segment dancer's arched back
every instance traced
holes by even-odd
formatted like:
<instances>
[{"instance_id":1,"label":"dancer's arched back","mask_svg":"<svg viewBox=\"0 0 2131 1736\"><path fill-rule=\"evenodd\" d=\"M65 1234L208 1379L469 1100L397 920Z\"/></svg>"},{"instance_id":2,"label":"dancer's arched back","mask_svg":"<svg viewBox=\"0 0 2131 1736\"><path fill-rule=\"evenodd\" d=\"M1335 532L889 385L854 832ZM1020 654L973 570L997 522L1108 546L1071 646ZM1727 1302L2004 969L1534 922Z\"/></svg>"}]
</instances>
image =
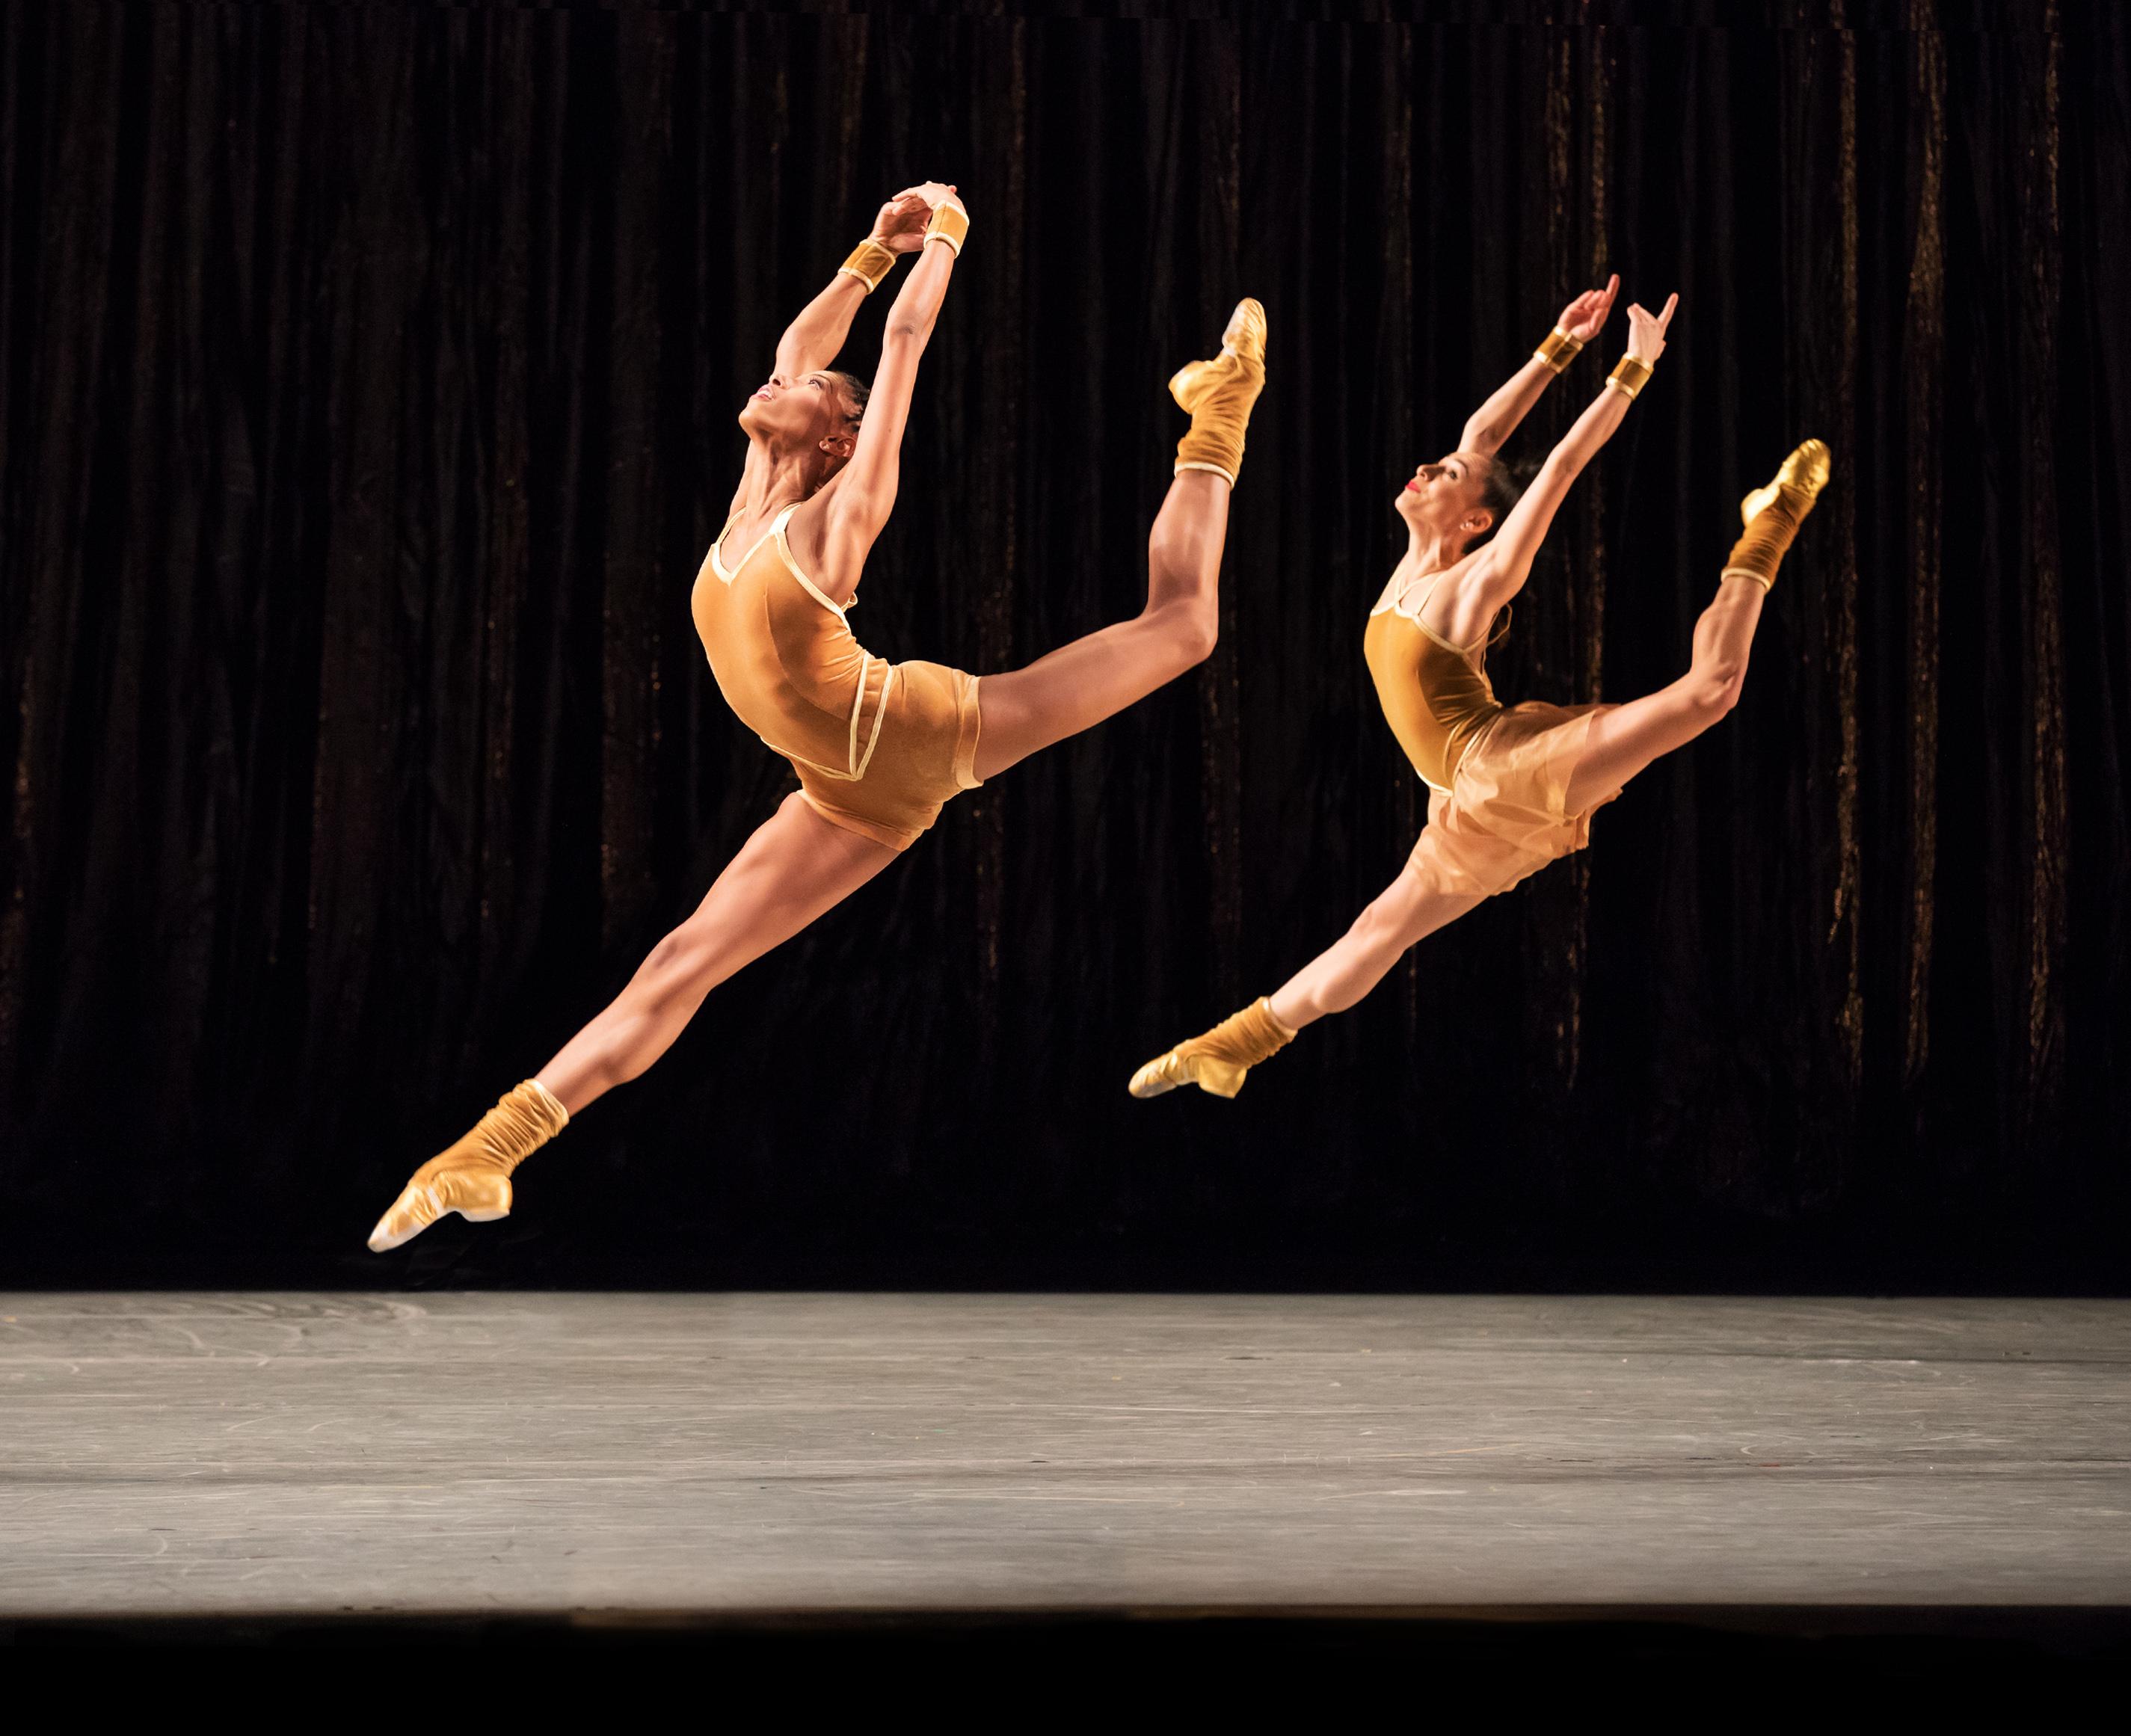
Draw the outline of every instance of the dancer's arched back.
<instances>
[{"instance_id":1,"label":"dancer's arched back","mask_svg":"<svg viewBox=\"0 0 2131 1736\"><path fill-rule=\"evenodd\" d=\"M692 613L721 692L740 720L793 764L802 786L749 839L689 919L658 943L619 997L462 1139L418 1170L370 1237L374 1250L399 1246L450 1211L482 1221L509 1212L513 1169L598 1096L644 1072L670 1045L712 988L831 909L893 861L936 819L946 801L1046 746L1094 725L1208 657L1218 628L1217 585L1228 506L1250 411L1263 384L1264 318L1255 301L1239 304L1216 357L1180 371L1170 390L1194 419L1150 538L1147 604L1137 617L1083 638L1020 670L982 680L927 662L888 662L859 645L845 616L898 495L899 452L919 366L968 229L967 213L952 186L928 182L883 206L872 232L783 336L772 375L740 412L749 452L727 520L695 581ZM921 254L890 312L873 386L832 369L858 306L905 253Z\"/></svg>"},{"instance_id":2,"label":"dancer's arched back","mask_svg":"<svg viewBox=\"0 0 2131 1736\"><path fill-rule=\"evenodd\" d=\"M1718 593L1696 626L1690 671L1664 690L1624 705L1497 704L1483 667L1492 624L1525 584L1538 548L1573 481L1621 423L1663 351L1677 295L1656 316L1631 306L1629 349L1602 390L1521 492L1496 453L1549 383L1603 326L1618 287L1618 277L1572 301L1540 349L1468 421L1457 450L1419 467L1396 498L1409 544L1371 614L1364 651L1388 723L1430 791L1427 822L1405 868L1340 939L1273 993L1141 1068L1130 1082L1134 1096L1153 1097L1187 1083L1233 1098L1250 1068L1280 1049L1304 1026L1358 1003L1419 940L1588 840L1590 817L1652 761L1692 740L1727 714L1738 699L1756 624L1779 562L1828 476L1827 448L1808 440L1786 459L1774 481L1742 501L1744 530L1721 572Z\"/></svg>"}]
</instances>

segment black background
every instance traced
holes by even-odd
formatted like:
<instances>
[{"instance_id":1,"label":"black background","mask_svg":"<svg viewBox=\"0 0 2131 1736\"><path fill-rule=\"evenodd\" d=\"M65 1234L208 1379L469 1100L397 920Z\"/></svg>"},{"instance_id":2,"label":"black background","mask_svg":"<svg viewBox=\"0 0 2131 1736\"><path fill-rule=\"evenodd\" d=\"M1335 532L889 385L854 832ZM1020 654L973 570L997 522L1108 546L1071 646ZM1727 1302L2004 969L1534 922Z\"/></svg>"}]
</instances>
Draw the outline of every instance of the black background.
<instances>
[{"instance_id":1,"label":"black background","mask_svg":"<svg viewBox=\"0 0 2131 1736\"><path fill-rule=\"evenodd\" d=\"M1765 7L1771 29L1629 30L1620 7L1520 30L332 8L9 7L0 41L0 1282L2108 1289L2124 1280L2131 1030L2126 792L2127 39L2119 12L1916 6ZM668 1059L521 1171L516 1216L371 1257L361 1239L410 1170L590 1016L789 786L788 772L722 710L689 625L687 591L737 475L736 409L795 313L898 186L928 176L960 183L975 228L921 379L898 506L853 622L873 650L997 670L1136 610L1177 417L1161 387L1247 291L1271 312L1270 376L1235 505L1215 659L1127 715L959 801L908 858L802 939L717 992ZM1422 807L1367 687L1360 632L1398 543L1391 492L1530 349L1568 295L1617 268L1628 298L1683 300L1659 377L1564 510L1492 669L1506 697L1632 697L1678 674L1747 488L1808 433L1834 446L1837 478L1784 572L1734 719L1643 778L1597 823L1596 846L1427 942L1358 1012L1313 1029L1233 1102L1124 1096L1135 1064L1281 981L1396 872ZM1520 437L1527 454L1563 431L1624 340L1619 318ZM845 361L869 373L885 299L868 305Z\"/></svg>"}]
</instances>

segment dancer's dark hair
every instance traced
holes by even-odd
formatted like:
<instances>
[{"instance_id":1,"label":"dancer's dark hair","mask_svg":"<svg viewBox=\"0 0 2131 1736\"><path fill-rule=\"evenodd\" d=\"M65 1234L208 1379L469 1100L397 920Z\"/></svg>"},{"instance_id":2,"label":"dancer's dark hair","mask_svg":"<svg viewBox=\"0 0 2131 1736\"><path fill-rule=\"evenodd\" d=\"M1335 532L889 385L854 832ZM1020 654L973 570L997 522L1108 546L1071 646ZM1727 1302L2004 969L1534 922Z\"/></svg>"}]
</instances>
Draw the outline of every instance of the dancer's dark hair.
<instances>
[{"instance_id":1,"label":"dancer's dark hair","mask_svg":"<svg viewBox=\"0 0 2131 1736\"><path fill-rule=\"evenodd\" d=\"M845 371L830 371L841 381L852 400L854 407L850 419L855 424L862 420L870 392L869 383L855 374Z\"/></svg>"},{"instance_id":2,"label":"dancer's dark hair","mask_svg":"<svg viewBox=\"0 0 2131 1736\"><path fill-rule=\"evenodd\" d=\"M1489 528L1468 542L1468 549L1482 545L1495 533L1536 474L1540 465L1536 461L1524 460L1512 461L1492 456L1482 479L1482 502L1494 516Z\"/></svg>"}]
</instances>

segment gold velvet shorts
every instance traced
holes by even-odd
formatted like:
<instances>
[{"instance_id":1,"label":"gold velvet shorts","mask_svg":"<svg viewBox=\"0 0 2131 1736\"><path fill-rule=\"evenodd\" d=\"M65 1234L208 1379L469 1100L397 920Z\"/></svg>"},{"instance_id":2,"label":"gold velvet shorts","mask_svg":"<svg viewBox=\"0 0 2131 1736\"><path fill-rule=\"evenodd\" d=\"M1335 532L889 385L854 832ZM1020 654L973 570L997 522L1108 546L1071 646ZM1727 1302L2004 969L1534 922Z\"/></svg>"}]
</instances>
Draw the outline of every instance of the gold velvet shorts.
<instances>
[{"instance_id":1,"label":"gold velvet shorts","mask_svg":"<svg viewBox=\"0 0 2131 1736\"><path fill-rule=\"evenodd\" d=\"M1453 776L1450 794L1437 799L1410 860L1427 882L1444 891L1487 897L1507 890L1549 863L1587 847L1592 814L1621 793L1612 790L1573 815L1567 811L1568 786L1584 750L1592 719L1611 707L1602 705L1563 707L1533 701L1506 709L1486 727L1466 750Z\"/></svg>"},{"instance_id":2,"label":"gold velvet shorts","mask_svg":"<svg viewBox=\"0 0 2131 1736\"><path fill-rule=\"evenodd\" d=\"M803 797L825 820L898 850L905 849L936 821L946 800L979 785L974 767L980 725L977 677L936 663L911 660L893 666L883 695L878 738L859 777L850 777L795 759Z\"/></svg>"}]
</instances>

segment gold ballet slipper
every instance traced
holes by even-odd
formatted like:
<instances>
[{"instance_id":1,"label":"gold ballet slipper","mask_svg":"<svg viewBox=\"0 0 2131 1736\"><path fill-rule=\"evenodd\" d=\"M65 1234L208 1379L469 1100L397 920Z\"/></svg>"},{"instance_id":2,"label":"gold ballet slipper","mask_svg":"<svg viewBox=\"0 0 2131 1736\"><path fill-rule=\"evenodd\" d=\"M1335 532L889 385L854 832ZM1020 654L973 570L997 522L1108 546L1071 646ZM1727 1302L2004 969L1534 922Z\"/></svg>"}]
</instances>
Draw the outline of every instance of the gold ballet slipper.
<instances>
[{"instance_id":1,"label":"gold ballet slipper","mask_svg":"<svg viewBox=\"0 0 2131 1736\"><path fill-rule=\"evenodd\" d=\"M1742 526L1748 526L1778 500L1780 491L1787 488L1803 495L1798 515L1802 519L1828 482L1832 470L1832 453L1827 445L1815 438L1802 442L1784 461L1770 483L1743 496L1741 505Z\"/></svg>"},{"instance_id":2,"label":"gold ballet slipper","mask_svg":"<svg viewBox=\"0 0 2131 1736\"><path fill-rule=\"evenodd\" d=\"M1227 1099L1237 1096L1250 1069L1291 1041L1295 1034L1274 1018L1267 998L1262 997L1202 1035L1185 1041L1138 1069L1128 1087L1134 1098L1151 1098L1188 1084Z\"/></svg>"},{"instance_id":3,"label":"gold ballet slipper","mask_svg":"<svg viewBox=\"0 0 2131 1736\"><path fill-rule=\"evenodd\" d=\"M1264 308L1255 299L1245 298L1237 304L1224 332L1220 350L1214 358L1188 363L1171 377L1168 389L1180 408L1195 415L1208 395L1225 382L1255 379L1250 391L1253 398L1262 380L1267 325Z\"/></svg>"},{"instance_id":4,"label":"gold ballet slipper","mask_svg":"<svg viewBox=\"0 0 2131 1736\"><path fill-rule=\"evenodd\" d=\"M1771 482L1746 495L1740 504L1743 530L1727 559L1721 576L1749 578L1767 591L1771 588L1779 565L1832 474L1832 455L1825 442L1810 438L1798 447L1783 462Z\"/></svg>"},{"instance_id":5,"label":"gold ballet slipper","mask_svg":"<svg viewBox=\"0 0 2131 1736\"><path fill-rule=\"evenodd\" d=\"M372 1231L367 1245L375 1252L400 1246L448 1214L455 1211L471 1222L490 1222L508 1216L514 1201L510 1173L533 1152L561 1131L569 1119L567 1109L536 1080L527 1080L505 1095L466 1136L421 1166Z\"/></svg>"},{"instance_id":6,"label":"gold ballet slipper","mask_svg":"<svg viewBox=\"0 0 2131 1736\"><path fill-rule=\"evenodd\" d=\"M1180 442L1176 471L1201 470L1219 474L1233 484L1240 467L1249 414L1264 385L1267 322L1263 307L1252 298L1239 301L1224 332L1221 350L1214 358L1186 364L1168 382L1172 398L1193 418L1192 428Z\"/></svg>"}]
</instances>

